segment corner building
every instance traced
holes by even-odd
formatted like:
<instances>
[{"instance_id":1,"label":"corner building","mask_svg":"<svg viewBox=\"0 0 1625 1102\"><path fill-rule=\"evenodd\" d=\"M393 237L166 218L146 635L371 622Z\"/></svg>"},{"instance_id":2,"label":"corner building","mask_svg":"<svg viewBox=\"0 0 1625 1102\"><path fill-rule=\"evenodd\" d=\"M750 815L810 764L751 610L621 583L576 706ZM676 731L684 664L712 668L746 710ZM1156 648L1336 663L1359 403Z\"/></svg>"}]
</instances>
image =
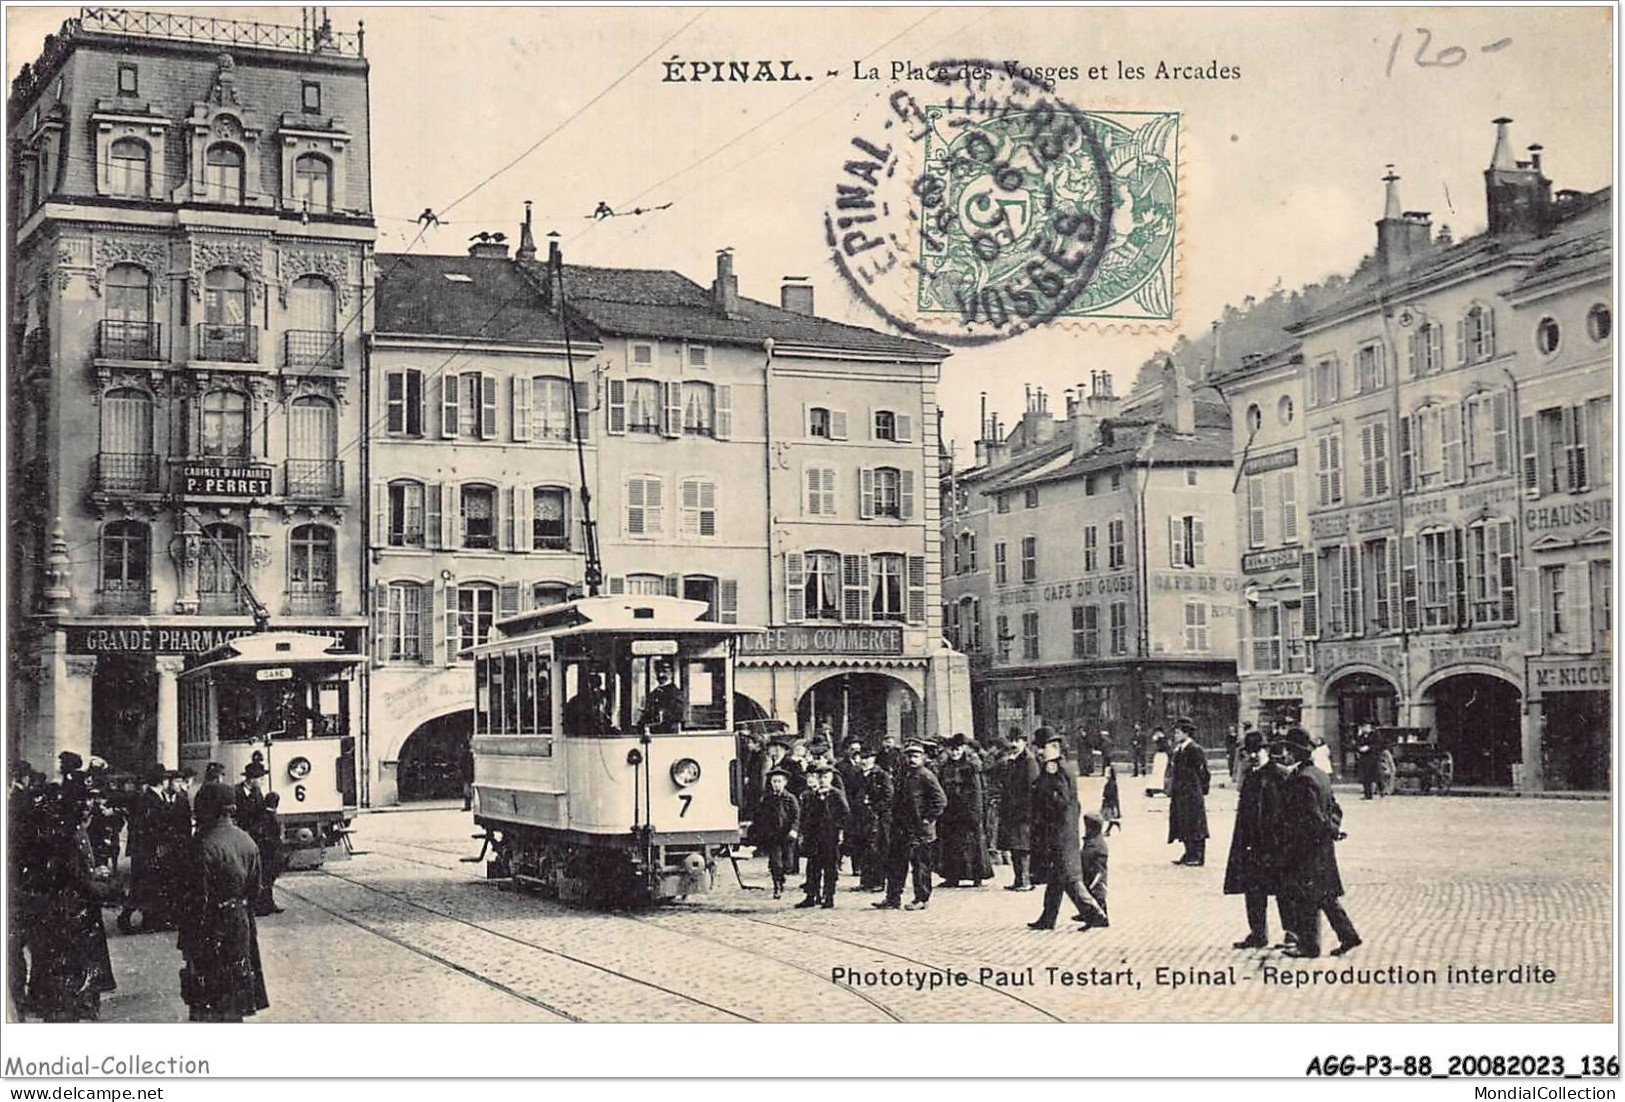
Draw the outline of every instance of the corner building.
<instances>
[{"instance_id":1,"label":"corner building","mask_svg":"<svg viewBox=\"0 0 1625 1102\"><path fill-rule=\"evenodd\" d=\"M359 35L158 13L88 9L66 23L14 82L8 104L12 268L10 518L12 688L7 749L44 768L61 749L99 755L117 770L178 763L176 678L186 658L255 627L252 593L276 627L329 634L357 653L366 635L358 450L362 434L360 308L368 293L374 227L370 211L368 67ZM348 714L359 716L361 687L355 684Z\"/></svg>"}]
</instances>

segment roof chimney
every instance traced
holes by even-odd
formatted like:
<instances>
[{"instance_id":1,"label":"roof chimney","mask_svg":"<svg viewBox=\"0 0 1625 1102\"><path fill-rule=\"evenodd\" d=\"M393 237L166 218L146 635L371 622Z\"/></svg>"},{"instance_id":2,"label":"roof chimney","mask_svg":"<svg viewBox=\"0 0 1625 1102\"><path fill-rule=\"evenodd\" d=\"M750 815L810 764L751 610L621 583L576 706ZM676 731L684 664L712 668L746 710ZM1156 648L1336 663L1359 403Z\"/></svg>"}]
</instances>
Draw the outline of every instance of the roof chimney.
<instances>
[{"instance_id":1,"label":"roof chimney","mask_svg":"<svg viewBox=\"0 0 1625 1102\"><path fill-rule=\"evenodd\" d=\"M717 251L716 277L711 289L714 310L724 317L733 318L739 315L738 283L733 271L731 247L726 247Z\"/></svg>"},{"instance_id":2,"label":"roof chimney","mask_svg":"<svg viewBox=\"0 0 1625 1102\"><path fill-rule=\"evenodd\" d=\"M1383 178L1385 185L1385 204L1383 217L1376 223L1377 233L1377 261L1383 275L1391 277L1401 271L1407 265L1405 224L1397 186L1400 178L1394 171L1394 166L1390 163L1387 174Z\"/></svg>"},{"instance_id":3,"label":"roof chimney","mask_svg":"<svg viewBox=\"0 0 1625 1102\"><path fill-rule=\"evenodd\" d=\"M1042 388L1027 386L1027 407L1022 419L1023 431L1023 446L1027 447L1048 442L1053 439L1055 430L1053 418L1047 408L1047 399Z\"/></svg>"},{"instance_id":4,"label":"roof chimney","mask_svg":"<svg viewBox=\"0 0 1625 1102\"><path fill-rule=\"evenodd\" d=\"M1490 235L1519 234L1537 234L1545 231L1550 220L1551 200L1551 184L1542 174L1540 162L1541 146L1530 146L1531 161L1518 163L1513 156L1508 127L1512 120L1504 116L1493 120L1497 128L1497 139L1490 166L1484 171Z\"/></svg>"},{"instance_id":5,"label":"roof chimney","mask_svg":"<svg viewBox=\"0 0 1625 1102\"><path fill-rule=\"evenodd\" d=\"M997 468L1009 459L1009 446L1005 439L1005 434L996 412L990 415L987 426L987 437L984 451L988 468Z\"/></svg>"},{"instance_id":6,"label":"roof chimney","mask_svg":"<svg viewBox=\"0 0 1625 1102\"><path fill-rule=\"evenodd\" d=\"M1529 165L1537 172L1542 171L1542 156L1543 146L1538 143L1529 145L1528 150L1530 157Z\"/></svg>"},{"instance_id":7,"label":"roof chimney","mask_svg":"<svg viewBox=\"0 0 1625 1102\"><path fill-rule=\"evenodd\" d=\"M781 286L781 309L810 316L815 316L814 301L814 288L806 276L785 276Z\"/></svg>"},{"instance_id":8,"label":"roof chimney","mask_svg":"<svg viewBox=\"0 0 1625 1102\"><path fill-rule=\"evenodd\" d=\"M508 255L508 247L505 234L482 232L472 237L468 250L469 257L485 259L506 259Z\"/></svg>"},{"instance_id":9,"label":"roof chimney","mask_svg":"<svg viewBox=\"0 0 1625 1102\"><path fill-rule=\"evenodd\" d=\"M1177 434L1190 435L1195 433L1195 417L1194 402L1187 382L1178 369L1172 357L1165 356L1161 379L1162 387L1161 393L1162 423Z\"/></svg>"},{"instance_id":10,"label":"roof chimney","mask_svg":"<svg viewBox=\"0 0 1625 1102\"><path fill-rule=\"evenodd\" d=\"M524 203L525 214L520 233L520 242L515 254L516 259L523 261L534 261L537 253L537 248L534 240L532 228L532 201L527 199Z\"/></svg>"},{"instance_id":11,"label":"roof chimney","mask_svg":"<svg viewBox=\"0 0 1625 1102\"><path fill-rule=\"evenodd\" d=\"M1516 170L1516 163L1512 149L1508 127L1513 120L1509 117L1502 116L1491 121L1497 127L1495 144L1489 168L1499 170Z\"/></svg>"}]
</instances>

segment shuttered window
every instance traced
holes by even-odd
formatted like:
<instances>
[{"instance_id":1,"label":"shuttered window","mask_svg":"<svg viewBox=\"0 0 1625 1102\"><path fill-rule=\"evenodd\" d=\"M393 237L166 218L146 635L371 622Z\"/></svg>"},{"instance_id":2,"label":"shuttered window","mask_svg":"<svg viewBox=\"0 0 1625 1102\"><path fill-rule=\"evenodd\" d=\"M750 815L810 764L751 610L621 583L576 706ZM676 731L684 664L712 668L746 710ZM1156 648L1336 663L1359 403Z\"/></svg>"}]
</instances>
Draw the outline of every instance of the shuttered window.
<instances>
[{"instance_id":1,"label":"shuttered window","mask_svg":"<svg viewBox=\"0 0 1625 1102\"><path fill-rule=\"evenodd\" d=\"M834 467L821 465L809 465L804 469L805 491L804 505L808 516L836 516L836 471Z\"/></svg>"},{"instance_id":2,"label":"shuttered window","mask_svg":"<svg viewBox=\"0 0 1625 1102\"><path fill-rule=\"evenodd\" d=\"M1261 476L1252 476L1247 479L1247 519L1248 547L1257 548L1266 546L1266 506L1265 479Z\"/></svg>"},{"instance_id":3,"label":"shuttered window","mask_svg":"<svg viewBox=\"0 0 1625 1102\"><path fill-rule=\"evenodd\" d=\"M420 438L423 434L423 406L424 396L421 372L415 369L390 370L386 374L386 434Z\"/></svg>"},{"instance_id":4,"label":"shuttered window","mask_svg":"<svg viewBox=\"0 0 1625 1102\"><path fill-rule=\"evenodd\" d=\"M681 529L684 537L706 539L716 537L717 531L716 483L708 479L686 478L681 482Z\"/></svg>"},{"instance_id":5,"label":"shuttered window","mask_svg":"<svg viewBox=\"0 0 1625 1102\"><path fill-rule=\"evenodd\" d=\"M664 533L663 510L663 480L656 476L636 476L627 479L625 486L626 516L626 532L628 536L653 537Z\"/></svg>"}]
</instances>

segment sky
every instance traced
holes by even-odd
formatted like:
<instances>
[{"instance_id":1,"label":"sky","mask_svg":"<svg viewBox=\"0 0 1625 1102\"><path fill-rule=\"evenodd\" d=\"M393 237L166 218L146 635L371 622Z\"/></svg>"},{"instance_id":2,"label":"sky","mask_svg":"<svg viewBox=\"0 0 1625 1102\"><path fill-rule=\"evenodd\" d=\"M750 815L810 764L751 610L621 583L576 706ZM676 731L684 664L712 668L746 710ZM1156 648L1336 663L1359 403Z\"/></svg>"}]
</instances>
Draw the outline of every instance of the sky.
<instances>
[{"instance_id":1,"label":"sky","mask_svg":"<svg viewBox=\"0 0 1625 1102\"><path fill-rule=\"evenodd\" d=\"M1024 384L1041 385L1053 394L1103 368L1127 394L1139 363L1183 333L1203 333L1226 304L1350 271L1373 246L1387 164L1396 165L1404 209L1428 210L1460 239L1484 227L1483 181L1498 115L1512 116L1515 149L1540 141L1553 187L1592 190L1612 183L1613 15L1608 8L1074 9L982 6L804 9L688 8L330 7L336 30L351 31L364 18L371 77L374 206L382 251L401 251L417 236L416 213L431 207L451 224L428 233L415 252L460 252L478 230L516 232L526 198L534 201L539 234L557 229L570 262L674 269L709 284L718 248L732 246L742 294L776 303L783 275L811 276L822 316L883 329L886 323L847 293L826 252L821 212L852 135L880 114L893 84L852 80L853 65L979 57L1048 66L1225 65L1241 71L1237 80L1063 80L1055 93L1078 108L1180 111L1179 249L1173 325L1131 332L1100 325L1052 326L951 356L942 370L946 433L968 459L981 391L1008 424L1020 417ZM663 82L665 60L791 60L814 81L748 84ZM7 8L8 80L75 8ZM298 8L206 8L195 13L298 25ZM601 200L617 211L672 204L664 211L597 221L588 217ZM540 146L465 199L457 200L545 137Z\"/></svg>"}]
</instances>

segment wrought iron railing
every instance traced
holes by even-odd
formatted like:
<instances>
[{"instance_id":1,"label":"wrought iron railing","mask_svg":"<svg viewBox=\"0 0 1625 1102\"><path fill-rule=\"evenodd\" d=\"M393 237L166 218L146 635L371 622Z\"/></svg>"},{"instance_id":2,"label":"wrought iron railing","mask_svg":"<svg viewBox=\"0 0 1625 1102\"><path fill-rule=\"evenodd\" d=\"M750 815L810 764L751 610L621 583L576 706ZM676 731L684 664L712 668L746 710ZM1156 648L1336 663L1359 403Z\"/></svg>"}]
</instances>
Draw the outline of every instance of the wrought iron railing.
<instances>
[{"instance_id":1,"label":"wrought iron railing","mask_svg":"<svg viewBox=\"0 0 1625 1102\"><path fill-rule=\"evenodd\" d=\"M196 339L193 351L193 359L227 363L258 363L258 330L255 326L206 323L196 325Z\"/></svg>"},{"instance_id":2,"label":"wrought iron railing","mask_svg":"<svg viewBox=\"0 0 1625 1102\"><path fill-rule=\"evenodd\" d=\"M199 613L206 615L230 615L245 614L250 611L247 601L240 592L234 590L227 592L199 592Z\"/></svg>"},{"instance_id":3,"label":"wrought iron railing","mask_svg":"<svg viewBox=\"0 0 1625 1102\"><path fill-rule=\"evenodd\" d=\"M100 492L155 493L159 490L159 457L150 453L112 453L102 452L97 457L97 488Z\"/></svg>"},{"instance_id":4,"label":"wrought iron railing","mask_svg":"<svg viewBox=\"0 0 1625 1102\"><path fill-rule=\"evenodd\" d=\"M311 53L326 53L355 57L363 56L364 30L353 33L335 32L327 21L301 26L262 23L160 12L110 8L82 8L77 23L85 31L144 36L207 44Z\"/></svg>"},{"instance_id":5,"label":"wrought iron railing","mask_svg":"<svg viewBox=\"0 0 1625 1102\"><path fill-rule=\"evenodd\" d=\"M568 530L561 522L533 521L533 549L538 550L569 550L570 542Z\"/></svg>"},{"instance_id":6,"label":"wrought iron railing","mask_svg":"<svg viewBox=\"0 0 1625 1102\"><path fill-rule=\"evenodd\" d=\"M153 361L162 359L160 348L161 327L159 323L142 321L115 319L103 319L98 327L97 354L99 358L144 361Z\"/></svg>"},{"instance_id":7,"label":"wrought iron railing","mask_svg":"<svg viewBox=\"0 0 1625 1102\"><path fill-rule=\"evenodd\" d=\"M341 497L343 493L343 463L339 460L305 459L288 459L285 465L285 496L304 500L327 500Z\"/></svg>"},{"instance_id":8,"label":"wrought iron railing","mask_svg":"<svg viewBox=\"0 0 1625 1102\"><path fill-rule=\"evenodd\" d=\"M99 614L150 614L152 606L152 590L143 587L126 589L108 588L101 590L97 595L96 607Z\"/></svg>"},{"instance_id":9,"label":"wrought iron railing","mask_svg":"<svg viewBox=\"0 0 1625 1102\"><path fill-rule=\"evenodd\" d=\"M344 352L341 334L332 332L297 330L289 330L284 333L283 344L283 367L288 368L320 368L339 370L344 369Z\"/></svg>"},{"instance_id":10,"label":"wrought iron railing","mask_svg":"<svg viewBox=\"0 0 1625 1102\"><path fill-rule=\"evenodd\" d=\"M329 616L337 614L340 604L340 592L332 590L305 590L288 592L285 596L283 614L298 616Z\"/></svg>"}]
</instances>

